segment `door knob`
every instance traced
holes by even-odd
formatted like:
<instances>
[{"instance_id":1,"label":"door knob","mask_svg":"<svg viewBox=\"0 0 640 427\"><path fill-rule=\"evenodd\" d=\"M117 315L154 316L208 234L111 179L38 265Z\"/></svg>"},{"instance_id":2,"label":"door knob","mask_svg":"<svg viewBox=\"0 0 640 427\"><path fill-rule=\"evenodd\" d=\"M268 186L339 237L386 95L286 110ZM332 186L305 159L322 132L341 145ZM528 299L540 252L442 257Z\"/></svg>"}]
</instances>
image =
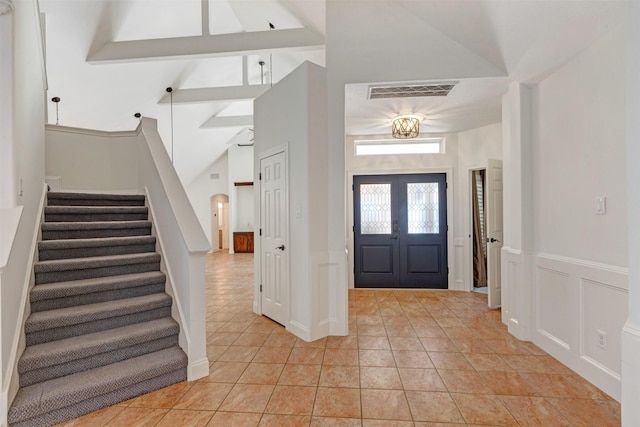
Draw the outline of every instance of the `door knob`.
<instances>
[{"instance_id":1,"label":"door knob","mask_svg":"<svg viewBox=\"0 0 640 427\"><path fill-rule=\"evenodd\" d=\"M398 239L398 235L394 235L390 238L393 239Z\"/></svg>"},{"instance_id":2,"label":"door knob","mask_svg":"<svg viewBox=\"0 0 640 427\"><path fill-rule=\"evenodd\" d=\"M281 245L277 247L274 249L285 250L285 245Z\"/></svg>"},{"instance_id":3,"label":"door knob","mask_svg":"<svg viewBox=\"0 0 640 427\"><path fill-rule=\"evenodd\" d=\"M501 242L497 239L493 238L488 239L490 238L487 238L486 241L491 243L496 242Z\"/></svg>"}]
</instances>

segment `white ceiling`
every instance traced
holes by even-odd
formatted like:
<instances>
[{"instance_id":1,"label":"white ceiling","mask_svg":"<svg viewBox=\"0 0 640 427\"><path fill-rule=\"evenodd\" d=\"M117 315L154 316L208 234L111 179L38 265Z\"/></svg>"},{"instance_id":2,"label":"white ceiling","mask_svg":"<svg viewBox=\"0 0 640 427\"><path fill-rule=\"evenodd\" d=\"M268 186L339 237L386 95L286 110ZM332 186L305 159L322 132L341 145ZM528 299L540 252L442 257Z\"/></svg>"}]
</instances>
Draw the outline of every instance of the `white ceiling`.
<instances>
[{"instance_id":1,"label":"white ceiling","mask_svg":"<svg viewBox=\"0 0 640 427\"><path fill-rule=\"evenodd\" d=\"M49 97L60 96L60 125L107 130L131 130L137 125L134 113L157 118L165 144L170 145L170 104L161 102L169 86L174 88L174 100L192 99L192 94L207 93L206 100L222 96L220 91L182 91L188 89L235 86L242 92L243 78L242 54L247 55L246 82L256 91L261 81L260 59L265 61L263 80L269 85L271 69L275 83L307 59L324 66L326 52L318 44L325 36L325 0L86 0L40 0L41 8L46 14L46 40L49 88ZM389 134L391 119L399 114L413 113L423 116L421 132L456 132L500 121L500 99L512 80L536 83L562 65L619 22L624 12L624 2L615 0L363 0L349 2L353 7L353 19L344 20L348 26L360 25L358 11L364 9L386 25L378 30L379 37L407 25L427 26L442 37L490 63L498 70L494 78L462 79L449 96L387 100L367 100L368 83L347 85L345 109L346 134L355 135ZM199 102L174 102L174 165L186 185L202 173L232 144L250 139L246 126L201 127L213 117L252 115L251 101L207 101L199 98ZM393 16L406 15L410 20L391 20L385 11L394 10ZM56 122L54 103L49 102L49 123ZM348 30L330 26L327 31L348 35ZM276 26L270 33L269 22ZM398 63L380 67L402 66ZM208 12L203 15L203 3Z\"/></svg>"}]
</instances>

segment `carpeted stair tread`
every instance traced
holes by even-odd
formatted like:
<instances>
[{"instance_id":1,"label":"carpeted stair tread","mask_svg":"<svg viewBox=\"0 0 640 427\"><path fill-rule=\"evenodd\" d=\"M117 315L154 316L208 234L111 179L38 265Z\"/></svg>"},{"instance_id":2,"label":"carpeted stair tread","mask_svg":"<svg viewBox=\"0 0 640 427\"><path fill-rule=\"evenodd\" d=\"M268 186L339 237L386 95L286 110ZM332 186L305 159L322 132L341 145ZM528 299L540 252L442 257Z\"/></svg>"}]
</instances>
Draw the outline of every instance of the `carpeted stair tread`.
<instances>
[{"instance_id":1,"label":"carpeted stair tread","mask_svg":"<svg viewBox=\"0 0 640 427\"><path fill-rule=\"evenodd\" d=\"M179 347L173 347L168 349L137 357L120 362L26 387L20 389L8 413L9 424L19 423L30 418L38 417L50 412L56 411L104 395L108 395L120 389L134 386L139 383L145 382L169 373L183 370L187 364L187 357Z\"/></svg>"},{"instance_id":2,"label":"carpeted stair tread","mask_svg":"<svg viewBox=\"0 0 640 427\"><path fill-rule=\"evenodd\" d=\"M34 269L35 273L57 272L71 270L89 269L96 268L135 264L146 262L158 262L161 256L157 253L141 253L137 254L116 255L86 258L79 258L56 260L42 261L34 263Z\"/></svg>"},{"instance_id":3,"label":"carpeted stair tread","mask_svg":"<svg viewBox=\"0 0 640 427\"><path fill-rule=\"evenodd\" d=\"M138 194L134 195L128 194L111 194L89 193L50 192L47 194L48 206L59 205L73 206L94 205L144 205L146 196Z\"/></svg>"},{"instance_id":4,"label":"carpeted stair tread","mask_svg":"<svg viewBox=\"0 0 640 427\"><path fill-rule=\"evenodd\" d=\"M50 299L67 297L111 290L116 290L161 283L164 284L166 280L165 274L159 271L153 271L151 272L139 273L116 276L111 276L71 281L51 283L38 285L33 287L30 294L30 302L35 302Z\"/></svg>"},{"instance_id":5,"label":"carpeted stair tread","mask_svg":"<svg viewBox=\"0 0 640 427\"><path fill-rule=\"evenodd\" d=\"M67 222L84 221L88 222L95 221L117 221L144 220L148 219L148 208L144 206L48 206L44 208L44 214L45 222Z\"/></svg>"},{"instance_id":6,"label":"carpeted stair tread","mask_svg":"<svg viewBox=\"0 0 640 427\"><path fill-rule=\"evenodd\" d=\"M62 422L76 418L94 411L96 411L160 389L186 380L186 369L182 368L171 372L148 380L136 383L125 388L118 389L108 393L84 400L76 404L65 407L36 416L17 423L12 423L10 427L45 427L54 426Z\"/></svg>"},{"instance_id":7,"label":"carpeted stair tread","mask_svg":"<svg viewBox=\"0 0 640 427\"><path fill-rule=\"evenodd\" d=\"M112 237L127 236L150 235L152 225L150 221L146 220L130 220L126 221L83 221L61 222L46 222L41 225L42 235L42 240L47 241L57 239L74 239L91 238Z\"/></svg>"},{"instance_id":8,"label":"carpeted stair tread","mask_svg":"<svg viewBox=\"0 0 640 427\"><path fill-rule=\"evenodd\" d=\"M125 237L94 238L90 239L63 239L44 241L38 242L38 250L49 250L72 249L81 248L86 248L98 246L102 247L107 246L137 245L142 244L155 244L156 240L155 236L129 236Z\"/></svg>"},{"instance_id":9,"label":"carpeted stair tread","mask_svg":"<svg viewBox=\"0 0 640 427\"><path fill-rule=\"evenodd\" d=\"M144 296L73 307L44 311L33 313L28 317L25 323L25 333L29 333L56 328L67 327L87 322L108 319L115 317L138 313L164 307L171 306L172 300L170 296L165 293L159 293Z\"/></svg>"},{"instance_id":10,"label":"carpeted stair tread","mask_svg":"<svg viewBox=\"0 0 640 427\"><path fill-rule=\"evenodd\" d=\"M179 334L179 326L171 317L151 321L65 339L27 347L18 363L18 372L21 374L27 371L57 364L65 363L98 354L115 350L121 347L126 347L169 336Z\"/></svg>"},{"instance_id":11,"label":"carpeted stair tread","mask_svg":"<svg viewBox=\"0 0 640 427\"><path fill-rule=\"evenodd\" d=\"M148 208L143 206L48 206L44 208L46 214L78 214L87 215L99 213L148 213Z\"/></svg>"},{"instance_id":12,"label":"carpeted stair tread","mask_svg":"<svg viewBox=\"0 0 640 427\"><path fill-rule=\"evenodd\" d=\"M63 239L42 241L38 243L39 255L40 261L74 258L85 258L101 256L118 255L149 252L153 252L157 249L155 245L156 241L155 236L147 235L143 236L113 237L86 239Z\"/></svg>"},{"instance_id":13,"label":"carpeted stair tread","mask_svg":"<svg viewBox=\"0 0 640 427\"><path fill-rule=\"evenodd\" d=\"M63 282L101 277L116 276L154 271L158 271L160 267L161 255L156 252L141 252L135 253L113 255L93 256L85 258L58 259L41 261L34 263L35 283L37 285L48 283Z\"/></svg>"},{"instance_id":14,"label":"carpeted stair tread","mask_svg":"<svg viewBox=\"0 0 640 427\"><path fill-rule=\"evenodd\" d=\"M96 221L88 222L84 221L70 222L58 222L48 223L46 222L41 225L43 231L69 231L84 230L107 229L145 228L151 228L151 221L145 220L136 220L134 221Z\"/></svg>"}]
</instances>

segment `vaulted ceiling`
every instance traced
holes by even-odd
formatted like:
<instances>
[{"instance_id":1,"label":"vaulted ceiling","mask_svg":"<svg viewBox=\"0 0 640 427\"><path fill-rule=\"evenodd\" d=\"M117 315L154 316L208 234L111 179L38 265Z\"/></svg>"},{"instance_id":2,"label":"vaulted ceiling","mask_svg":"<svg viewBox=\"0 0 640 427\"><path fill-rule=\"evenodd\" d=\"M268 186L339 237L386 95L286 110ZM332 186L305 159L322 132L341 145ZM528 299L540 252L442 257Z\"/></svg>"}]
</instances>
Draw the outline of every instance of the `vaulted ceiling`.
<instances>
[{"instance_id":1,"label":"vaulted ceiling","mask_svg":"<svg viewBox=\"0 0 640 427\"><path fill-rule=\"evenodd\" d=\"M458 60L462 52L491 71L491 76L478 79L458 79L459 84L447 98L411 98L373 101L366 98L369 81L346 86L346 133L360 135L389 134L389 122L397 113L424 113L423 132L455 132L500 121L500 99L511 80L537 83L618 23L624 11L624 1L570 0L329 0L342 2L349 15L339 22L325 23L325 0L40 0L41 9L46 15L46 42L49 97L60 96L59 117L60 125L107 130L131 130L137 125L136 112L158 119L160 132L168 148L171 143L171 115L173 119L174 164L184 184L188 184L211 165L232 143L249 142L253 99L306 60L325 66L325 39L328 32L345 38L345 43L358 43L349 37L366 30L382 49L393 49L385 43L385 35L411 27L420 35L429 34L429 40L410 39L423 56L438 51L434 61ZM402 67L401 57L397 64L377 64L371 51L373 67ZM49 102L49 123L56 123L55 105ZM171 96L164 90L173 87Z\"/></svg>"}]
</instances>

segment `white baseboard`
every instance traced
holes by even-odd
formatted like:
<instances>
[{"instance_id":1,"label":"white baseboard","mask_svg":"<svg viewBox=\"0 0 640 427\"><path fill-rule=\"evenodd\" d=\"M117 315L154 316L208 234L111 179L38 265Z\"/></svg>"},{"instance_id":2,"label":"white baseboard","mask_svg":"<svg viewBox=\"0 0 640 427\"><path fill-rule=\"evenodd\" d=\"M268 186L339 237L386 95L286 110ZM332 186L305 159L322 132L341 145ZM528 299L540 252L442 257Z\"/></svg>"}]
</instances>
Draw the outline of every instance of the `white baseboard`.
<instances>
[{"instance_id":1,"label":"white baseboard","mask_svg":"<svg viewBox=\"0 0 640 427\"><path fill-rule=\"evenodd\" d=\"M286 328L290 332L294 335L308 342L312 341L311 332L308 328L301 324L295 321L290 321Z\"/></svg>"},{"instance_id":2,"label":"white baseboard","mask_svg":"<svg viewBox=\"0 0 640 427\"><path fill-rule=\"evenodd\" d=\"M208 358L204 358L193 362L189 362L187 369L187 381L194 381L201 378L205 377L209 375L209 362Z\"/></svg>"}]
</instances>

